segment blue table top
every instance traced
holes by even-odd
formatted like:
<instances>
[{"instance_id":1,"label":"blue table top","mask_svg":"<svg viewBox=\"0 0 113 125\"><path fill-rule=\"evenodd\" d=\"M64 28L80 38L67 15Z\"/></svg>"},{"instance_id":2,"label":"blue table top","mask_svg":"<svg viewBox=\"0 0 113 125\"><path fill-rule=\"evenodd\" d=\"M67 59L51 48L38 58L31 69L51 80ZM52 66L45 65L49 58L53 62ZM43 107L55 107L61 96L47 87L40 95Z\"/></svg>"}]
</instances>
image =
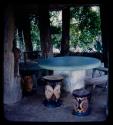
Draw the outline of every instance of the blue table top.
<instances>
[{"instance_id":1,"label":"blue table top","mask_svg":"<svg viewBox=\"0 0 113 125\"><path fill-rule=\"evenodd\" d=\"M50 70L64 70L62 71L67 70L65 71L70 70L75 70L73 71L78 70L83 70L95 68L100 66L101 65L101 61L98 59L90 57L76 56L66 56L62 57L52 57L47 59L43 59L39 60L39 67L42 68Z\"/></svg>"}]
</instances>

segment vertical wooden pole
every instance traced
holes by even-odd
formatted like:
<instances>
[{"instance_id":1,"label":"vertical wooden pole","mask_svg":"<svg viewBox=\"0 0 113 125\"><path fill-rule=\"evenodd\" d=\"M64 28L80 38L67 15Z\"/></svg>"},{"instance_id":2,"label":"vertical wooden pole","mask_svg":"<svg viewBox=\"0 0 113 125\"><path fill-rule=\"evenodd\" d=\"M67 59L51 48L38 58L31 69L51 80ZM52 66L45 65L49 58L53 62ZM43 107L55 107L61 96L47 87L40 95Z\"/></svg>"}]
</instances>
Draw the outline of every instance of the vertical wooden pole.
<instances>
[{"instance_id":1,"label":"vertical wooden pole","mask_svg":"<svg viewBox=\"0 0 113 125\"><path fill-rule=\"evenodd\" d=\"M70 10L68 6L66 9L65 7L62 11L62 35L61 48L61 54L64 55L68 55L69 51L69 34L70 20Z\"/></svg>"},{"instance_id":2,"label":"vertical wooden pole","mask_svg":"<svg viewBox=\"0 0 113 125\"><path fill-rule=\"evenodd\" d=\"M40 36L41 44L42 54L44 58L48 58L46 57L50 56L48 57L53 56L52 46L50 34L50 26L49 17L49 13L48 6L46 5L42 5L44 6L39 6L39 22Z\"/></svg>"},{"instance_id":3,"label":"vertical wooden pole","mask_svg":"<svg viewBox=\"0 0 113 125\"><path fill-rule=\"evenodd\" d=\"M102 34L102 40L103 52L103 56L104 66L107 67L108 67L109 52L108 49L109 51L108 45L110 42L110 36L111 38L110 33L110 26L111 28L110 23L110 13L111 13L109 9L108 10L108 6L106 9L105 5L101 5L100 8L101 20Z\"/></svg>"},{"instance_id":4,"label":"vertical wooden pole","mask_svg":"<svg viewBox=\"0 0 113 125\"><path fill-rule=\"evenodd\" d=\"M25 43L23 35L23 21L22 23L23 19L22 17L23 17L21 13L23 12L20 12L20 14L16 8L15 11L16 9L15 14L16 12L15 19L15 23L18 30L18 34L20 42L20 45L23 45L20 47L23 47L19 49L22 51L21 54L21 60L24 60L24 53L22 52L24 52L26 47L24 47L22 46L26 44Z\"/></svg>"},{"instance_id":5,"label":"vertical wooden pole","mask_svg":"<svg viewBox=\"0 0 113 125\"><path fill-rule=\"evenodd\" d=\"M30 30L31 32L30 20L28 15L24 15L22 21L23 25L22 23L23 29L24 38L26 49L26 51L33 51L33 48L31 39L31 35Z\"/></svg>"}]
</instances>

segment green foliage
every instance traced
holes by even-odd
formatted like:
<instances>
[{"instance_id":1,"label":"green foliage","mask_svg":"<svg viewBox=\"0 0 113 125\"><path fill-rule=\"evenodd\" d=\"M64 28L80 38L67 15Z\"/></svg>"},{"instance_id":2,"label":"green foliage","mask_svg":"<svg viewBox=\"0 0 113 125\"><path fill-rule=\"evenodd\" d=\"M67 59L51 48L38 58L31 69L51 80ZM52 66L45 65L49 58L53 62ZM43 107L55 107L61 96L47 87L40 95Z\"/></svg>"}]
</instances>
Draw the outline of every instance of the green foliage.
<instances>
[{"instance_id":1,"label":"green foliage","mask_svg":"<svg viewBox=\"0 0 113 125\"><path fill-rule=\"evenodd\" d=\"M61 32L61 27L50 26L50 30L51 34L60 34Z\"/></svg>"},{"instance_id":2,"label":"green foliage","mask_svg":"<svg viewBox=\"0 0 113 125\"><path fill-rule=\"evenodd\" d=\"M97 46L96 43L98 35L99 36L101 36L101 25L100 14L98 10L97 11L93 11L91 7L87 6L83 6L85 7L71 7L70 10L70 46L75 47L78 45L78 46L83 48L84 50L87 48L91 48L93 44L94 46L97 51L100 51L102 47L101 44ZM57 48L60 48L60 44L62 35L62 23L61 12L59 11L52 11L50 12L49 13L50 19L50 23L51 39L53 46ZM40 50L40 33L38 27L38 21L35 16L34 18L33 16L31 23L31 37L33 45L34 50Z\"/></svg>"},{"instance_id":3,"label":"green foliage","mask_svg":"<svg viewBox=\"0 0 113 125\"><path fill-rule=\"evenodd\" d=\"M55 48L60 48L61 40L61 34L51 34L51 39L52 43Z\"/></svg>"},{"instance_id":4,"label":"green foliage","mask_svg":"<svg viewBox=\"0 0 113 125\"><path fill-rule=\"evenodd\" d=\"M75 46L78 45L80 41L79 40L80 33L78 28L77 28L76 24L71 24L70 27L70 40L71 46L77 47Z\"/></svg>"},{"instance_id":5,"label":"green foliage","mask_svg":"<svg viewBox=\"0 0 113 125\"><path fill-rule=\"evenodd\" d=\"M36 18L34 17L31 21L31 38L33 46L33 50L41 50L40 43L40 32L38 26L38 22L36 22Z\"/></svg>"},{"instance_id":6,"label":"green foliage","mask_svg":"<svg viewBox=\"0 0 113 125\"><path fill-rule=\"evenodd\" d=\"M57 27L62 26L60 25L62 21L61 18L58 17L61 17L61 11L51 11L49 12L50 20L50 26L55 26Z\"/></svg>"},{"instance_id":7,"label":"green foliage","mask_svg":"<svg viewBox=\"0 0 113 125\"><path fill-rule=\"evenodd\" d=\"M50 20L51 34L51 39L52 43L55 48L60 48L62 33L62 28L61 23L62 23L60 19L58 18L60 14L60 11L53 11L49 13L50 15Z\"/></svg>"},{"instance_id":8,"label":"green foliage","mask_svg":"<svg viewBox=\"0 0 113 125\"><path fill-rule=\"evenodd\" d=\"M85 46L89 47L89 45L95 41L97 36L99 36L101 34L101 30L100 25L101 24L100 20L100 16L98 11L94 11L90 8L92 7L85 6L83 7L79 7L71 8L70 11L71 18L70 31L70 42L71 46L75 46L78 45L83 48L87 47Z\"/></svg>"}]
</instances>

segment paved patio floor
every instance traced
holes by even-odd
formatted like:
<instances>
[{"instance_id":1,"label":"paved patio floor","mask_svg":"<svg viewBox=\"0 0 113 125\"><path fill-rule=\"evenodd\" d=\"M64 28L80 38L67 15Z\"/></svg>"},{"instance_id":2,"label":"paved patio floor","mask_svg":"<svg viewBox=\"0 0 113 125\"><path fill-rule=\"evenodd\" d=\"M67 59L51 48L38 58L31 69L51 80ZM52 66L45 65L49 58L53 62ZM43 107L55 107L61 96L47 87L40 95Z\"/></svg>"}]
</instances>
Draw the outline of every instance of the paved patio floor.
<instances>
[{"instance_id":1,"label":"paved patio floor","mask_svg":"<svg viewBox=\"0 0 113 125\"><path fill-rule=\"evenodd\" d=\"M105 89L103 92L101 88L97 88L95 92L93 97L93 101L91 104L91 112L89 115L85 116L80 116L72 115L73 106L72 103L72 95L69 93L63 92L62 95L63 104L59 107L55 108L51 108L45 107L42 103L44 99L44 85L38 85L38 88L36 92L29 96L24 96L21 101L15 104L11 105L4 105L4 111L5 119L11 121L15 121L19 122L23 121L30 122L90 122L101 121L105 121L106 119L106 107L105 109L107 102L107 92Z\"/></svg>"}]
</instances>

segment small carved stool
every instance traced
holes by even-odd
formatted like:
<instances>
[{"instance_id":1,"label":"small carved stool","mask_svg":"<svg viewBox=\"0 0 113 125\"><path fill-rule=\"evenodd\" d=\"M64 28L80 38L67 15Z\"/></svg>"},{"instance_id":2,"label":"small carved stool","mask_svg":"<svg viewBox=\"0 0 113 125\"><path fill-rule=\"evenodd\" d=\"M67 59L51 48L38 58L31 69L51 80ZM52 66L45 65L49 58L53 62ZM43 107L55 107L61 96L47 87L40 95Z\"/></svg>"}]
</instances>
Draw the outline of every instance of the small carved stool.
<instances>
[{"instance_id":1,"label":"small carved stool","mask_svg":"<svg viewBox=\"0 0 113 125\"><path fill-rule=\"evenodd\" d=\"M50 107L57 107L61 105L62 103L61 99L60 101L61 88L61 84L63 80L63 77L62 76L54 75L46 75L48 76L44 76L43 79L44 79L46 83L45 90L45 97L46 99L44 101L44 105Z\"/></svg>"},{"instance_id":2,"label":"small carved stool","mask_svg":"<svg viewBox=\"0 0 113 125\"><path fill-rule=\"evenodd\" d=\"M33 80L31 75L27 75L22 78L22 83L23 91L26 92L31 92L33 87Z\"/></svg>"},{"instance_id":3,"label":"small carved stool","mask_svg":"<svg viewBox=\"0 0 113 125\"><path fill-rule=\"evenodd\" d=\"M90 100L91 96L90 92L83 88L83 89L74 90L72 94L73 97L72 102L74 109L72 113L73 115L84 116L89 114L90 112Z\"/></svg>"}]
</instances>

